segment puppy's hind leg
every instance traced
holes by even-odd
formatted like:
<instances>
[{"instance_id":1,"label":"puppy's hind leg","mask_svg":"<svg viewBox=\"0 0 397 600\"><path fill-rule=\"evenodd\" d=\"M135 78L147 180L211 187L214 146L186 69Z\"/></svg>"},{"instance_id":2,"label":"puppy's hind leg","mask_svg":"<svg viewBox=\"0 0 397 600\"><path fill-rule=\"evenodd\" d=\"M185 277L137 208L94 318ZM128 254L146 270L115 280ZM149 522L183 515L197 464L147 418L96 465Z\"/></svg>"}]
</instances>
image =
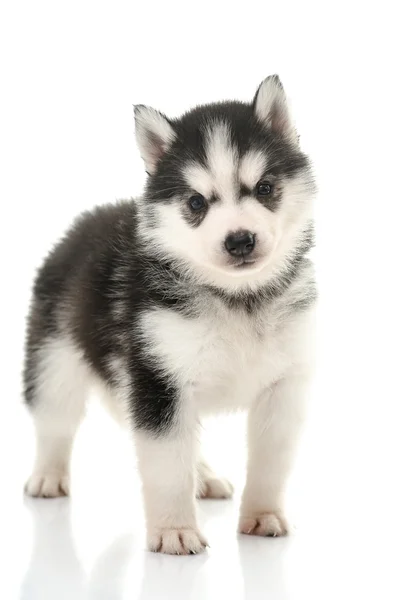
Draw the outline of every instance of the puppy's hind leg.
<instances>
[{"instance_id":1,"label":"puppy's hind leg","mask_svg":"<svg viewBox=\"0 0 397 600\"><path fill-rule=\"evenodd\" d=\"M220 477L214 473L206 461L200 456L197 466L197 481L196 496L202 499L206 498L217 499L226 499L231 498L233 491L233 485L226 479Z\"/></svg>"},{"instance_id":2,"label":"puppy's hind leg","mask_svg":"<svg viewBox=\"0 0 397 600\"><path fill-rule=\"evenodd\" d=\"M55 497L69 494L69 465L74 435L85 413L86 396L90 375L89 367L85 364L81 352L67 336L54 336L43 341L38 348L27 348L25 375L25 399L33 417L36 434L36 456L33 471L25 487L25 491L28 495L38 497Z\"/></svg>"}]
</instances>

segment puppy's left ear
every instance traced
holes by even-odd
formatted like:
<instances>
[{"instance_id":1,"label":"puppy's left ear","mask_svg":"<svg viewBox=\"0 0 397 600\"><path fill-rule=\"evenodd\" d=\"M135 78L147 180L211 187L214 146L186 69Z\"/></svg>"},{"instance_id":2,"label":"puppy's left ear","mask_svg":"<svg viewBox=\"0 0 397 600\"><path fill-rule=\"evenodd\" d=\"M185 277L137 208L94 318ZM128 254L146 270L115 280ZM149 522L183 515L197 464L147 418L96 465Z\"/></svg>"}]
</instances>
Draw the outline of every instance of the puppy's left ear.
<instances>
[{"instance_id":1,"label":"puppy's left ear","mask_svg":"<svg viewBox=\"0 0 397 600\"><path fill-rule=\"evenodd\" d=\"M158 163L175 138L176 134L169 120L161 113L153 108L142 105L134 105L135 121L135 132L138 146L147 171L149 175L153 175L156 171Z\"/></svg>"},{"instance_id":2,"label":"puppy's left ear","mask_svg":"<svg viewBox=\"0 0 397 600\"><path fill-rule=\"evenodd\" d=\"M273 75L266 78L259 87L254 98L254 110L257 117L261 122L273 132L281 135L293 143L298 144L298 136L292 121L284 89L278 75Z\"/></svg>"}]
</instances>

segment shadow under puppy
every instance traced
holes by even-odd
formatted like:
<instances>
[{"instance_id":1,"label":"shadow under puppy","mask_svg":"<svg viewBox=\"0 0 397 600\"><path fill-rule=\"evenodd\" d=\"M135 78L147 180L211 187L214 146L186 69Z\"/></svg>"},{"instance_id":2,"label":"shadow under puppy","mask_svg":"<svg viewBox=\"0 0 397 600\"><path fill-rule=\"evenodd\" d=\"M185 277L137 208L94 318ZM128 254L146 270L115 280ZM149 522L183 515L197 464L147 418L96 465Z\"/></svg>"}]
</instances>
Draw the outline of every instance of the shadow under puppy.
<instances>
[{"instance_id":1,"label":"shadow under puppy","mask_svg":"<svg viewBox=\"0 0 397 600\"><path fill-rule=\"evenodd\" d=\"M269 536L285 535L288 529L283 510L283 494L304 412L305 394L311 368L311 326L315 297L313 269L307 254L312 244L312 202L315 190L309 159L302 153L278 76L265 78L251 103L225 102L196 107L178 119L170 119L150 107L135 106L136 136L149 178L142 198L97 208L80 216L48 256L36 278L28 324L24 378L26 403L32 413L37 435L37 459L25 491L32 496L53 497L69 493L69 463L74 434L83 417L88 390L93 384L100 385L110 404L134 433L144 494L149 549L172 554L198 553L207 546L196 520L195 497L230 497L233 487L226 481L218 478L199 456L198 439L200 417L222 411L248 409L248 476L242 500L239 532Z\"/></svg>"}]
</instances>

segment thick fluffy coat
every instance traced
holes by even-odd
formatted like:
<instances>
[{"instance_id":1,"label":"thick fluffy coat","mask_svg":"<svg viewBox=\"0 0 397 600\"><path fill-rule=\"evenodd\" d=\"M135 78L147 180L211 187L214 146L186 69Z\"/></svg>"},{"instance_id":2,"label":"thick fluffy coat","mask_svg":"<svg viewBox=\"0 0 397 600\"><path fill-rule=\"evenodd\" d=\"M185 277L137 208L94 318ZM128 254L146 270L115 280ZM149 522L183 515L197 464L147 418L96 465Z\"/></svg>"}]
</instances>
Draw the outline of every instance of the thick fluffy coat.
<instances>
[{"instance_id":1,"label":"thick fluffy coat","mask_svg":"<svg viewBox=\"0 0 397 600\"><path fill-rule=\"evenodd\" d=\"M47 258L36 279L28 326L25 373L25 399L34 416L37 438L37 461L25 490L33 496L51 497L69 493L69 462L74 434L83 416L88 388L98 384L110 403L134 433L143 485L149 549L172 553L200 552L207 544L197 527L194 496L229 497L232 489L227 481L217 478L199 456L197 440L200 416L220 411L247 409L249 452L247 481L241 507L240 532L264 535L280 535L288 532L283 510L283 493L304 411L305 392L310 372L311 325L315 295L312 265L306 256L312 244L311 212L314 187L309 161L300 149L280 81L275 75L264 80L251 104L230 102L198 107L175 121L148 107L136 106L136 136L149 177L143 197L83 214Z\"/></svg>"}]
</instances>

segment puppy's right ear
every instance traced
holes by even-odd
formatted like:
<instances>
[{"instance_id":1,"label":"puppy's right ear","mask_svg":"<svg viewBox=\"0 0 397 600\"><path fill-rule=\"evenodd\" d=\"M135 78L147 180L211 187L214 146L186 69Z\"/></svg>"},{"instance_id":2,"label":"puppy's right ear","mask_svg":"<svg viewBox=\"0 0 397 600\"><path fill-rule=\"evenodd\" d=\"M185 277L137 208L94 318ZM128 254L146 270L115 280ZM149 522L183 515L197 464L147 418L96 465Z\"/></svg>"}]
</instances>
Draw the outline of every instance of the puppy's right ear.
<instances>
[{"instance_id":1,"label":"puppy's right ear","mask_svg":"<svg viewBox=\"0 0 397 600\"><path fill-rule=\"evenodd\" d=\"M135 119L135 131L138 146L147 171L149 175L153 175L156 171L158 163L175 138L176 134L168 119L161 113L153 108L142 105L137 105L134 107Z\"/></svg>"}]
</instances>

